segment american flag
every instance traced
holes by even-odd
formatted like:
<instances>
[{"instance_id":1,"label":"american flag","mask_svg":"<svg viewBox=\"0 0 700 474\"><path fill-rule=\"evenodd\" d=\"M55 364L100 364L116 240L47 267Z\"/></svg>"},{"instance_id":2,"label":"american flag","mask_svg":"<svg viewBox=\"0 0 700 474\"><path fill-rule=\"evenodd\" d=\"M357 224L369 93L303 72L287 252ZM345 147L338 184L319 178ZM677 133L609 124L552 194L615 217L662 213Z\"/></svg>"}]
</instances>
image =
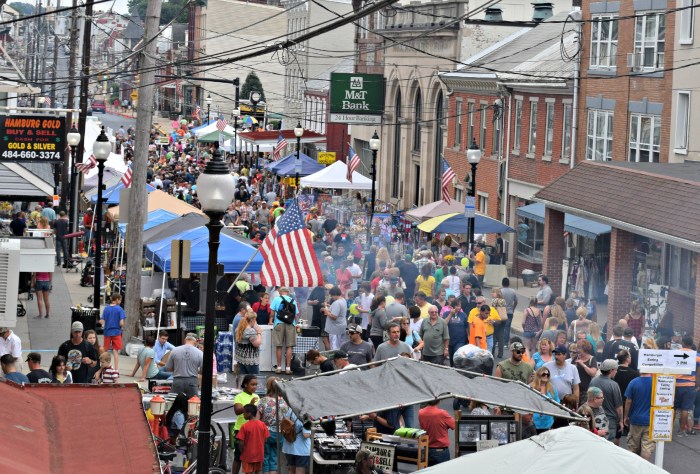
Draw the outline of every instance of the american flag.
<instances>
[{"instance_id":1,"label":"american flag","mask_svg":"<svg viewBox=\"0 0 700 474\"><path fill-rule=\"evenodd\" d=\"M219 116L216 123L216 127L220 132L224 132L225 129L228 124L227 120L225 119L223 115L219 115Z\"/></svg>"},{"instance_id":2,"label":"american flag","mask_svg":"<svg viewBox=\"0 0 700 474\"><path fill-rule=\"evenodd\" d=\"M321 284L323 280L315 251L312 245L310 234L307 230L297 200L293 199L282 216L278 220L272 230L266 237L260 247L260 253L264 260L261 272L262 284L268 286L313 287Z\"/></svg>"},{"instance_id":3,"label":"american flag","mask_svg":"<svg viewBox=\"0 0 700 474\"><path fill-rule=\"evenodd\" d=\"M193 113L193 119L197 120L201 120L201 108L198 103L196 103L194 112Z\"/></svg>"},{"instance_id":4,"label":"american flag","mask_svg":"<svg viewBox=\"0 0 700 474\"><path fill-rule=\"evenodd\" d=\"M94 154L91 154L87 163L77 163L75 166L78 171L85 173L94 168L97 164L96 158Z\"/></svg>"},{"instance_id":5,"label":"american flag","mask_svg":"<svg viewBox=\"0 0 700 474\"><path fill-rule=\"evenodd\" d=\"M441 187L443 200L449 205L451 201L449 191L449 186L452 180L456 177L455 173L444 158L443 158L442 162L443 166L442 183Z\"/></svg>"},{"instance_id":6,"label":"american flag","mask_svg":"<svg viewBox=\"0 0 700 474\"><path fill-rule=\"evenodd\" d=\"M349 150L349 155L350 157L347 164L347 175L346 177L348 181L352 183L352 175L354 171L358 168L361 161L354 149L350 145Z\"/></svg>"},{"instance_id":7,"label":"american flag","mask_svg":"<svg viewBox=\"0 0 700 474\"><path fill-rule=\"evenodd\" d=\"M131 186L133 175L131 166L128 166L126 171L122 177L121 180L122 184L123 183L125 188L129 188Z\"/></svg>"},{"instance_id":8,"label":"american flag","mask_svg":"<svg viewBox=\"0 0 700 474\"><path fill-rule=\"evenodd\" d=\"M273 153L273 160L276 161L282 158L282 154L287 145L287 142L283 135L281 131L280 132L278 140L278 141L274 148Z\"/></svg>"},{"instance_id":9,"label":"american flag","mask_svg":"<svg viewBox=\"0 0 700 474\"><path fill-rule=\"evenodd\" d=\"M47 107L51 107L52 102L50 97L49 96L45 96L45 103Z\"/></svg>"}]
</instances>

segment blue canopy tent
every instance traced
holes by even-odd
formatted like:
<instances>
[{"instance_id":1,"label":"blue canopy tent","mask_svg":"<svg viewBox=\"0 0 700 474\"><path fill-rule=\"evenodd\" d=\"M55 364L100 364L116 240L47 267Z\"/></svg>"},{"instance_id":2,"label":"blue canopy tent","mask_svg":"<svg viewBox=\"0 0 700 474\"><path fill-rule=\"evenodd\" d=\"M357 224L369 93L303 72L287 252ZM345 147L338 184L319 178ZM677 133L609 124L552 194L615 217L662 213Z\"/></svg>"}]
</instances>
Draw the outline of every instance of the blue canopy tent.
<instances>
[{"instance_id":1,"label":"blue canopy tent","mask_svg":"<svg viewBox=\"0 0 700 474\"><path fill-rule=\"evenodd\" d=\"M293 153L277 161L269 163L266 169L280 176L290 176L295 174L296 153ZM318 172L326 167L307 155L300 153L300 159L302 163L302 169L299 176L306 176Z\"/></svg>"},{"instance_id":2,"label":"blue canopy tent","mask_svg":"<svg viewBox=\"0 0 700 474\"><path fill-rule=\"evenodd\" d=\"M429 219L418 225L419 229L425 232L434 233L467 234L468 220L463 213L451 213ZM474 225L474 233L479 234L504 233L512 232L515 230L498 220L480 214L475 214Z\"/></svg>"},{"instance_id":3,"label":"blue canopy tent","mask_svg":"<svg viewBox=\"0 0 700 474\"><path fill-rule=\"evenodd\" d=\"M103 204L107 204L111 205L115 204L119 204L120 196L120 190L124 188L124 183L120 180L117 184L109 188L102 193L102 200ZM146 183L146 191L149 193L156 190L156 188ZM97 203L97 194L91 197L91 203Z\"/></svg>"},{"instance_id":4,"label":"blue canopy tent","mask_svg":"<svg viewBox=\"0 0 700 474\"><path fill-rule=\"evenodd\" d=\"M147 216L147 220L143 227L144 231L159 225L170 221L179 217L177 214L167 211L163 209L160 209L149 212ZM121 236L125 236L126 233L127 223L118 223L118 231Z\"/></svg>"},{"instance_id":5,"label":"blue canopy tent","mask_svg":"<svg viewBox=\"0 0 700 474\"><path fill-rule=\"evenodd\" d=\"M200 227L179 233L157 242L146 245L146 258L165 272L169 272L171 268L171 241L176 240L190 240L190 271L196 273L206 273L208 268L209 248L209 232L205 226ZM222 233L218 257L219 263L223 264L225 273L240 273L248 261L256 252L255 248ZM246 270L250 272L260 272L263 262L262 256L257 253Z\"/></svg>"},{"instance_id":6,"label":"blue canopy tent","mask_svg":"<svg viewBox=\"0 0 700 474\"><path fill-rule=\"evenodd\" d=\"M592 220L566 213L564 223L564 230L588 238L594 239L599 236L611 232L611 227ZM517 208L516 212L518 216L528 218L540 223L544 224L545 220L545 205L542 203L535 203Z\"/></svg>"}]
</instances>

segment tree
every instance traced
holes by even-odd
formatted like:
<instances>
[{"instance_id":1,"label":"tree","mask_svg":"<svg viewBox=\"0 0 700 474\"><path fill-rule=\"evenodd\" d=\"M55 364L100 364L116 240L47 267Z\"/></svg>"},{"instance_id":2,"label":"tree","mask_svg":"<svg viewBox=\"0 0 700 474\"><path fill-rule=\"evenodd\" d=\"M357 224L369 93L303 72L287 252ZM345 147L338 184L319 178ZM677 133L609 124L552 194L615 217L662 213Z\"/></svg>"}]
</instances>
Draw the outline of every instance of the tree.
<instances>
[{"instance_id":1,"label":"tree","mask_svg":"<svg viewBox=\"0 0 700 474\"><path fill-rule=\"evenodd\" d=\"M260 92L261 96L261 101L265 101L265 96L262 84L260 80L255 72L250 72L246 78L241 90L240 95L241 99L248 100L252 91L256 91Z\"/></svg>"},{"instance_id":2,"label":"tree","mask_svg":"<svg viewBox=\"0 0 700 474\"><path fill-rule=\"evenodd\" d=\"M12 8L18 12L21 16L25 16L30 15L34 13L35 9L34 5L28 3L22 2L12 2L7 5ZM0 2L1 4L5 2Z\"/></svg>"},{"instance_id":3,"label":"tree","mask_svg":"<svg viewBox=\"0 0 700 474\"><path fill-rule=\"evenodd\" d=\"M188 9L186 6L189 0L169 0L163 2L161 13L160 24L163 25L168 23L175 19L176 22L181 23L188 23ZM145 19L146 11L148 0L129 0L128 7L130 12L136 10L141 19Z\"/></svg>"}]
</instances>

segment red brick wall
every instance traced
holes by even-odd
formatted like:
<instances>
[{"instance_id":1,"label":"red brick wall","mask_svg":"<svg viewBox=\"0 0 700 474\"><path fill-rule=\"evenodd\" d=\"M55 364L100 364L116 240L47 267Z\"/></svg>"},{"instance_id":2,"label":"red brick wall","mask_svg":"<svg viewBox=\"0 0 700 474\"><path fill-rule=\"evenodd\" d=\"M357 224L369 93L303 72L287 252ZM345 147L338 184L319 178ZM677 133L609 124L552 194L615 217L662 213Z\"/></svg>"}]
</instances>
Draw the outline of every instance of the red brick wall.
<instances>
[{"instance_id":1,"label":"red brick wall","mask_svg":"<svg viewBox=\"0 0 700 474\"><path fill-rule=\"evenodd\" d=\"M548 276L549 280L549 284L553 290L554 294L559 295L561 289L562 279L562 264L564 257L564 220L565 214L550 208L546 208L545 213L544 244L545 253L544 251L542 269L544 274Z\"/></svg>"},{"instance_id":2,"label":"red brick wall","mask_svg":"<svg viewBox=\"0 0 700 474\"><path fill-rule=\"evenodd\" d=\"M618 26L618 46L616 64L617 77L602 76L589 73L591 27L590 2L582 2L583 24L582 59L578 125L577 161L585 160L587 121L586 97L596 97L600 95L607 99L615 99L612 160L617 161L628 161L629 125L628 101L641 101L645 97L650 102L664 103L661 119L660 162L668 162L669 147L671 133L670 128L673 97L673 71L665 71L662 78L635 76L627 76L634 71L627 67L627 54L634 52L635 25L633 1L620 1L620 6ZM665 55L665 68L671 68L673 64L673 52L677 45L675 38L675 14L666 14ZM670 10L676 7L676 0L668 0L666 8Z\"/></svg>"},{"instance_id":3,"label":"red brick wall","mask_svg":"<svg viewBox=\"0 0 700 474\"><path fill-rule=\"evenodd\" d=\"M612 228L610 246L609 281L608 306L608 327L613 327L617 321L625 315L629 311L631 302L631 287L633 267L633 234L616 228Z\"/></svg>"},{"instance_id":4,"label":"red brick wall","mask_svg":"<svg viewBox=\"0 0 700 474\"><path fill-rule=\"evenodd\" d=\"M348 128L347 124L335 123L326 122L326 151L332 152L336 152L336 160L341 161L345 161L347 157L349 137L348 136Z\"/></svg>"}]
</instances>

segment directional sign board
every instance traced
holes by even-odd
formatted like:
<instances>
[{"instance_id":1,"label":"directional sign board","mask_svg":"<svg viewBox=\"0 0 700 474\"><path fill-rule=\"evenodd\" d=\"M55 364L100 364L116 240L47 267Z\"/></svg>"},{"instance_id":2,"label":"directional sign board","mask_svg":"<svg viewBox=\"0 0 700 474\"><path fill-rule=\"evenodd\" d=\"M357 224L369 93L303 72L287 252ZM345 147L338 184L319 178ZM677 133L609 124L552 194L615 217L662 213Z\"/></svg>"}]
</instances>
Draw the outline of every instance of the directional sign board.
<instances>
[{"instance_id":1,"label":"directional sign board","mask_svg":"<svg viewBox=\"0 0 700 474\"><path fill-rule=\"evenodd\" d=\"M696 351L669 350L641 349L639 352L638 363L638 368L641 373L655 373L681 375L690 375L695 371L696 365Z\"/></svg>"}]
</instances>

